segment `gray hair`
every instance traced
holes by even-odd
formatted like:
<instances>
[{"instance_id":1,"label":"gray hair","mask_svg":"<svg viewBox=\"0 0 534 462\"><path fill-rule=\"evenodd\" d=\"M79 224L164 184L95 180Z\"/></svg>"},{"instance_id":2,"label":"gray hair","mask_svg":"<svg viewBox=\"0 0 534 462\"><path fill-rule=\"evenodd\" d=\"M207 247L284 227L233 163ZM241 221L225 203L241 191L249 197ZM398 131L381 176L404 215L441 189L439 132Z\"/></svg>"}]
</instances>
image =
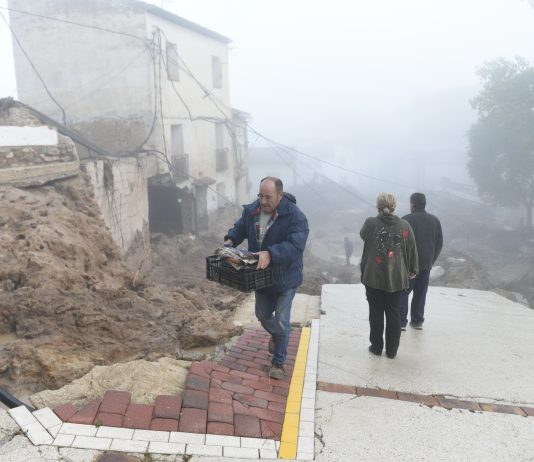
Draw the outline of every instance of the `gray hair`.
<instances>
[{"instance_id":1,"label":"gray hair","mask_svg":"<svg viewBox=\"0 0 534 462\"><path fill-rule=\"evenodd\" d=\"M390 193L381 192L378 196L376 200L376 206L379 212L385 214L389 214L393 213L396 208L396 199L394 195Z\"/></svg>"},{"instance_id":2,"label":"gray hair","mask_svg":"<svg viewBox=\"0 0 534 462\"><path fill-rule=\"evenodd\" d=\"M270 176L267 176L260 181L260 187L262 183L266 181L270 181L274 182L276 191L279 194L283 192L283 182L278 178Z\"/></svg>"}]
</instances>

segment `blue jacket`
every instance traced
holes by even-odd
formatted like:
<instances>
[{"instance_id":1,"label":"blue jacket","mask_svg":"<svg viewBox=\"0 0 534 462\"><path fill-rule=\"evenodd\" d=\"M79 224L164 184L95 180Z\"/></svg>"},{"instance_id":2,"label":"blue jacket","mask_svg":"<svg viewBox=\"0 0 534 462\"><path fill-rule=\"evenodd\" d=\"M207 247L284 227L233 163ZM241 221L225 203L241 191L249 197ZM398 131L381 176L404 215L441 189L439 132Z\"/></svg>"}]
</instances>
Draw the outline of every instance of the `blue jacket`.
<instances>
[{"instance_id":1,"label":"blue jacket","mask_svg":"<svg viewBox=\"0 0 534 462\"><path fill-rule=\"evenodd\" d=\"M273 283L272 290L279 292L298 287L303 281L303 254L309 233L308 222L306 217L296 204L296 199L290 193L285 193L276 210L274 221L268 229L260 248L256 238L255 218L260 212L260 205L259 200L245 206L241 217L228 232L224 239L231 239L235 247L242 243L244 239L248 239L248 251L255 252L266 250L270 252L273 275Z\"/></svg>"}]
</instances>

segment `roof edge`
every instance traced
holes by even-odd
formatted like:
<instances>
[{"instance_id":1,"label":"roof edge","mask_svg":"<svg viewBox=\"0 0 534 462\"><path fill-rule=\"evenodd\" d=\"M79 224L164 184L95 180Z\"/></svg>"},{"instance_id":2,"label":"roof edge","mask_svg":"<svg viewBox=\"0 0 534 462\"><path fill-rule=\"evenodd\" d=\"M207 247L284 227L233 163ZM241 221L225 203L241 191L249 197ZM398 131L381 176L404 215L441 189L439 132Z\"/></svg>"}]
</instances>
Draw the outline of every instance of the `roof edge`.
<instances>
[{"instance_id":1,"label":"roof edge","mask_svg":"<svg viewBox=\"0 0 534 462\"><path fill-rule=\"evenodd\" d=\"M145 4L144 8L146 12L153 14L169 21L189 29L229 45L232 41L231 39L211 30L197 24L159 7L155 6L156 5Z\"/></svg>"}]
</instances>

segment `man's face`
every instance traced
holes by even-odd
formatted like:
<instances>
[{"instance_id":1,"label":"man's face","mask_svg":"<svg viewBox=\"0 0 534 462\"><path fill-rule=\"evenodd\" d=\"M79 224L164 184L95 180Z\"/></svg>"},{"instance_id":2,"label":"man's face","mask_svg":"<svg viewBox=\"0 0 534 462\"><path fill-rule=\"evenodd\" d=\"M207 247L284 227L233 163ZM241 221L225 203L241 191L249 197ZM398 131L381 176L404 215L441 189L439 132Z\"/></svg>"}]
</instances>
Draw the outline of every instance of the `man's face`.
<instances>
[{"instance_id":1,"label":"man's face","mask_svg":"<svg viewBox=\"0 0 534 462\"><path fill-rule=\"evenodd\" d=\"M260 191L258 195L261 211L264 213L272 213L277 207L281 200L283 196L283 192L277 193L274 181L267 180L262 182L260 186Z\"/></svg>"}]
</instances>

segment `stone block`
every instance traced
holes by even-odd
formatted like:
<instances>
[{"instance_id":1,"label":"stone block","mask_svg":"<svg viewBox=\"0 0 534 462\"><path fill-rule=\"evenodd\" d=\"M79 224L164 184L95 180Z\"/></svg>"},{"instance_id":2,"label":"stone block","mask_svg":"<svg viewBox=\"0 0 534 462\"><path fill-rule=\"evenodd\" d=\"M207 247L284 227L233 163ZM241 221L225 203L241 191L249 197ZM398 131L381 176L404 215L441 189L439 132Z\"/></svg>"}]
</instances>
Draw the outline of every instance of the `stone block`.
<instances>
[{"instance_id":1,"label":"stone block","mask_svg":"<svg viewBox=\"0 0 534 462\"><path fill-rule=\"evenodd\" d=\"M154 410L154 417L162 418L167 419L174 419L178 420L179 418L182 405L182 398L178 396L166 395L159 395L156 399Z\"/></svg>"},{"instance_id":2,"label":"stone block","mask_svg":"<svg viewBox=\"0 0 534 462\"><path fill-rule=\"evenodd\" d=\"M189 408L182 408L181 415L179 423L179 432L198 433L206 433L207 423L207 410L203 409Z\"/></svg>"},{"instance_id":3,"label":"stone block","mask_svg":"<svg viewBox=\"0 0 534 462\"><path fill-rule=\"evenodd\" d=\"M202 409L206 410L208 407L208 393L206 392L195 390L185 390L183 394L183 398L182 405L183 408L189 408Z\"/></svg>"},{"instance_id":4,"label":"stone block","mask_svg":"<svg viewBox=\"0 0 534 462\"><path fill-rule=\"evenodd\" d=\"M253 415L235 414L234 419L234 430L236 435L248 437L256 438L262 437L260 422L258 417Z\"/></svg>"}]
</instances>

